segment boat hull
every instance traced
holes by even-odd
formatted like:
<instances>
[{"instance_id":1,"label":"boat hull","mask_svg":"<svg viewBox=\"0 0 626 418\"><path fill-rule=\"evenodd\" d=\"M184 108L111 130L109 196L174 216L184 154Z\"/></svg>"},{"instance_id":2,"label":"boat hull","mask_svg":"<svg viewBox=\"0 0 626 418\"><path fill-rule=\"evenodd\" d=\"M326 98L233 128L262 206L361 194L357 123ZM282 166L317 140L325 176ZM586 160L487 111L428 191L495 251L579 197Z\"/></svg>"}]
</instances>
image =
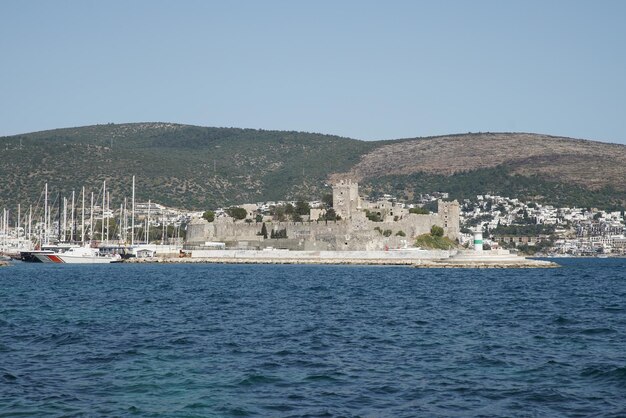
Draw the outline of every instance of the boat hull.
<instances>
[{"instance_id":1,"label":"boat hull","mask_svg":"<svg viewBox=\"0 0 626 418\"><path fill-rule=\"evenodd\" d=\"M37 254L36 256L40 261L44 263L67 264L107 264L121 261L121 257L97 256L74 255L62 254Z\"/></svg>"},{"instance_id":2,"label":"boat hull","mask_svg":"<svg viewBox=\"0 0 626 418\"><path fill-rule=\"evenodd\" d=\"M36 256L41 255L47 255L56 254L54 253L56 252L52 251L40 250L42 251L26 251L20 252L20 260L24 262L34 262L38 263L43 262L41 259Z\"/></svg>"}]
</instances>

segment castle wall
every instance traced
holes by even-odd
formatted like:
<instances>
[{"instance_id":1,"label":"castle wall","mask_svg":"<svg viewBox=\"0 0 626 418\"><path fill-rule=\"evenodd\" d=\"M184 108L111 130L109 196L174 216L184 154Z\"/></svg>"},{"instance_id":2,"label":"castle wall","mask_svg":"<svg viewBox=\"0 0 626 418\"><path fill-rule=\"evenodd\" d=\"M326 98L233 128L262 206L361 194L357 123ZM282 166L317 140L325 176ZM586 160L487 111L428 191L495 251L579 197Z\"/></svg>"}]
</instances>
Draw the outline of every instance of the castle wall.
<instances>
[{"instance_id":1,"label":"castle wall","mask_svg":"<svg viewBox=\"0 0 626 418\"><path fill-rule=\"evenodd\" d=\"M210 240L208 235L213 233L213 229L211 225L205 219L200 218L194 219L187 225L186 238L186 243L197 244L203 243Z\"/></svg>"},{"instance_id":2,"label":"castle wall","mask_svg":"<svg viewBox=\"0 0 626 418\"><path fill-rule=\"evenodd\" d=\"M417 236L429 233L433 224L444 228L444 235L453 240L458 240L460 232L459 221L460 210L458 202L438 202L438 212L426 215L412 214L394 209L393 215L385 216L385 222L371 222L361 209L361 203L358 194L358 184L349 181L333 186L333 199L335 212L343 218L339 221L285 222L265 222L268 233L267 239L260 235L262 223L235 222L232 218L219 218L210 224L203 219L195 219L188 225L187 236L188 245L201 245L207 241L216 241L225 242L229 248L255 248L259 249L268 247L285 248L294 250L329 251L348 250L352 251L365 250L381 250L411 246ZM277 231L285 229L287 233L287 238L275 239L269 238L272 230ZM400 231L404 233L404 237L396 235ZM384 235L384 231L391 231L389 236Z\"/></svg>"}]
</instances>

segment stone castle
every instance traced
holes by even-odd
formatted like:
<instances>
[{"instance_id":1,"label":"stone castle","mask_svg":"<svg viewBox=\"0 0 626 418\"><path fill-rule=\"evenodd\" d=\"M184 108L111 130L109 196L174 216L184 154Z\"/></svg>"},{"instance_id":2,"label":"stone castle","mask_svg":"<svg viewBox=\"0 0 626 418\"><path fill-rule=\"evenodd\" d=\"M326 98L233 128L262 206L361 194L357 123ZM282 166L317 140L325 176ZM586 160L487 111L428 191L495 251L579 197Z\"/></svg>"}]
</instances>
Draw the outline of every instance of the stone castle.
<instances>
[{"instance_id":1,"label":"stone castle","mask_svg":"<svg viewBox=\"0 0 626 418\"><path fill-rule=\"evenodd\" d=\"M216 218L211 224L202 218L192 220L188 226L186 248L193 249L208 248L217 242L224 243L227 248L249 249L280 248L295 250L317 251L360 250L380 250L411 247L417 236L430 232L432 225L443 227L445 236L453 240L459 239L459 205L457 201L447 202L439 200L437 213L425 214L415 214L391 200L383 199L376 202L364 201L359 195L357 183L346 180L333 185L333 209L340 219L336 221L313 220L302 222L265 222L268 234L272 231L286 231L286 238L265 238L261 235L262 223L237 221L229 217ZM321 210L312 209L311 213L316 219ZM370 220L373 214L379 222Z\"/></svg>"}]
</instances>

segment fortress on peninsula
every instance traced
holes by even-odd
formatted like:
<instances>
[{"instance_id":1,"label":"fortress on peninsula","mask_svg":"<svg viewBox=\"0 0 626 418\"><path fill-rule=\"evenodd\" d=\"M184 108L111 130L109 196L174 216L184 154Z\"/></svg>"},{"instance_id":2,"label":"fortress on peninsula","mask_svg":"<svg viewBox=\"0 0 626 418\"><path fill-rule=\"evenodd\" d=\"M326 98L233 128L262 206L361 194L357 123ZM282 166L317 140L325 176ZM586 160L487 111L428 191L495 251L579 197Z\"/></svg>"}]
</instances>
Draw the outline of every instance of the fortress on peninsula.
<instances>
[{"instance_id":1,"label":"fortress on peninsula","mask_svg":"<svg viewBox=\"0 0 626 418\"><path fill-rule=\"evenodd\" d=\"M358 184L346 179L333 185L332 190L333 209L338 220L323 220L324 210L313 208L307 218L302 222L278 222L267 219L262 222L250 221L254 212L250 212L250 218L245 220L236 220L230 217L217 217L212 223L202 218L193 219L188 226L186 247L190 249L207 249L219 243L221 247L236 249L259 249L272 248L311 251L367 251L394 249L411 247L419 235L430 233L431 227L435 225L443 228L445 236L453 240L459 239L459 205L457 201L448 202L439 200L437 213L423 214L410 213L409 209L391 199L383 199L373 202L360 198ZM267 232L267 238L263 233L263 223Z\"/></svg>"}]
</instances>

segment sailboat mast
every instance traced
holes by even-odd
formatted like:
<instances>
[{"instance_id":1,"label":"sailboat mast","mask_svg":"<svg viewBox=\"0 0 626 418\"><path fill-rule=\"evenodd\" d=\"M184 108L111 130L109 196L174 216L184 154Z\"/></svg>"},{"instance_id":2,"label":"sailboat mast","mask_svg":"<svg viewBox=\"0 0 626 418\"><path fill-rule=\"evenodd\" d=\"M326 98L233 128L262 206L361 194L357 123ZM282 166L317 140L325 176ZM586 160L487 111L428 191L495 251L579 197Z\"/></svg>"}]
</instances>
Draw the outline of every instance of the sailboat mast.
<instances>
[{"instance_id":1,"label":"sailboat mast","mask_svg":"<svg viewBox=\"0 0 626 418\"><path fill-rule=\"evenodd\" d=\"M85 235L85 188L83 185L82 190L82 200L81 221L81 243L84 247Z\"/></svg>"},{"instance_id":2,"label":"sailboat mast","mask_svg":"<svg viewBox=\"0 0 626 418\"><path fill-rule=\"evenodd\" d=\"M2 241L0 247L0 253L3 253L5 249L6 241L6 208L3 208L3 211L2 222L0 230L2 233Z\"/></svg>"},{"instance_id":3,"label":"sailboat mast","mask_svg":"<svg viewBox=\"0 0 626 418\"><path fill-rule=\"evenodd\" d=\"M59 241L63 241L64 242L66 241L67 229L67 200L64 196L63 199L63 217L62 228L63 234L62 238L60 237L59 236Z\"/></svg>"},{"instance_id":4,"label":"sailboat mast","mask_svg":"<svg viewBox=\"0 0 626 418\"><path fill-rule=\"evenodd\" d=\"M58 228L57 227L58 232L58 240L60 243L61 239L61 195L61 191L59 191L58 198L58 211L57 218L58 224L57 222ZM65 200L65 198L62 199Z\"/></svg>"},{"instance_id":5,"label":"sailboat mast","mask_svg":"<svg viewBox=\"0 0 626 418\"><path fill-rule=\"evenodd\" d=\"M161 244L162 246L165 242L165 232L168 230L165 227L165 211L163 211L163 234L161 234Z\"/></svg>"},{"instance_id":6,"label":"sailboat mast","mask_svg":"<svg viewBox=\"0 0 626 418\"><path fill-rule=\"evenodd\" d=\"M105 213L106 193L106 181L103 181L103 185L102 204L102 212L101 233L101 242L104 241L104 231Z\"/></svg>"},{"instance_id":7,"label":"sailboat mast","mask_svg":"<svg viewBox=\"0 0 626 418\"><path fill-rule=\"evenodd\" d=\"M131 226L131 245L134 245L135 220L135 177L133 174L132 181L132 205Z\"/></svg>"},{"instance_id":8,"label":"sailboat mast","mask_svg":"<svg viewBox=\"0 0 626 418\"><path fill-rule=\"evenodd\" d=\"M32 205L29 205L28 225L28 239L31 240L32 238Z\"/></svg>"},{"instance_id":9,"label":"sailboat mast","mask_svg":"<svg viewBox=\"0 0 626 418\"><path fill-rule=\"evenodd\" d=\"M94 221L93 217L94 207L94 194L95 193L91 192L90 215L90 235L89 233L90 242L93 241L94 233L94 225L93 221Z\"/></svg>"},{"instance_id":10,"label":"sailboat mast","mask_svg":"<svg viewBox=\"0 0 626 418\"><path fill-rule=\"evenodd\" d=\"M119 241L122 241L123 237L122 233L123 223L123 214L124 216L123 209L123 205L121 202L120 207L120 218L118 230L119 234Z\"/></svg>"},{"instance_id":11,"label":"sailboat mast","mask_svg":"<svg viewBox=\"0 0 626 418\"><path fill-rule=\"evenodd\" d=\"M149 199L148 204L148 208L146 222L146 244L149 244L149 234L150 216L151 202Z\"/></svg>"},{"instance_id":12,"label":"sailboat mast","mask_svg":"<svg viewBox=\"0 0 626 418\"><path fill-rule=\"evenodd\" d=\"M71 222L70 229L71 233L70 237L70 241L73 242L76 240L75 219L75 192L76 191L72 190L72 195L71 218Z\"/></svg>"},{"instance_id":13,"label":"sailboat mast","mask_svg":"<svg viewBox=\"0 0 626 418\"><path fill-rule=\"evenodd\" d=\"M0 228L2 232L2 241L0 249L0 253L3 253L5 249L6 241L6 217L7 219L6 212L6 208L3 208L2 224L2 228Z\"/></svg>"},{"instance_id":14,"label":"sailboat mast","mask_svg":"<svg viewBox=\"0 0 626 418\"><path fill-rule=\"evenodd\" d=\"M123 209L123 229L124 233L123 238L124 243L127 244L128 240L127 239L128 228L127 207L127 199L125 196L124 200Z\"/></svg>"},{"instance_id":15,"label":"sailboat mast","mask_svg":"<svg viewBox=\"0 0 626 418\"><path fill-rule=\"evenodd\" d=\"M47 245L47 231L48 209L48 185L49 184L45 183L44 202L44 217L43 228L44 226L43 233L43 242L41 243L46 243Z\"/></svg>"},{"instance_id":16,"label":"sailboat mast","mask_svg":"<svg viewBox=\"0 0 626 418\"><path fill-rule=\"evenodd\" d=\"M108 244L109 240L109 227L110 221L109 223L110 217L109 218L110 208L110 192L107 191L107 216L106 235L106 241Z\"/></svg>"},{"instance_id":17,"label":"sailboat mast","mask_svg":"<svg viewBox=\"0 0 626 418\"><path fill-rule=\"evenodd\" d=\"M17 236L19 242L20 235L20 231L21 213L21 206L18 202L18 208L17 225Z\"/></svg>"}]
</instances>

